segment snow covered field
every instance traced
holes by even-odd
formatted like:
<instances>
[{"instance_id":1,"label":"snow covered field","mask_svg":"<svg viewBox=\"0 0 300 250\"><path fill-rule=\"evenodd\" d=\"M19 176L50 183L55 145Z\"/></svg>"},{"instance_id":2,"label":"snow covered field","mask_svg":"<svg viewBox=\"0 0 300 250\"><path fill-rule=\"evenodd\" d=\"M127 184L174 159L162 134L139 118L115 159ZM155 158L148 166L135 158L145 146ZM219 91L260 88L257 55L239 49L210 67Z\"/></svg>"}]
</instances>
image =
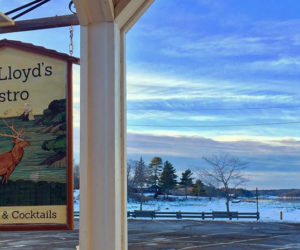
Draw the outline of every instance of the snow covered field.
<instances>
[{"instance_id":1,"label":"snow covered field","mask_svg":"<svg viewBox=\"0 0 300 250\"><path fill-rule=\"evenodd\" d=\"M143 210L170 211L174 212L178 211L187 212L199 212L224 211L226 210L225 203L225 199L220 198L213 198L210 200L207 198L202 198L188 197L187 201L184 197L176 197L177 200L173 201L166 201L162 200L158 201L150 201L143 204ZM284 212L283 213L283 222L289 222L300 223L300 199L286 200L288 199L279 199L276 197L259 197L259 203L260 221L271 222L280 222L280 211ZM256 203L249 202L245 201L241 201L240 203L231 203L230 206L231 211L246 212L256 212ZM128 211L139 210L140 203L129 201L128 204ZM75 199L74 206L75 211L79 211L79 192L77 189L74 193Z\"/></svg>"}]
</instances>

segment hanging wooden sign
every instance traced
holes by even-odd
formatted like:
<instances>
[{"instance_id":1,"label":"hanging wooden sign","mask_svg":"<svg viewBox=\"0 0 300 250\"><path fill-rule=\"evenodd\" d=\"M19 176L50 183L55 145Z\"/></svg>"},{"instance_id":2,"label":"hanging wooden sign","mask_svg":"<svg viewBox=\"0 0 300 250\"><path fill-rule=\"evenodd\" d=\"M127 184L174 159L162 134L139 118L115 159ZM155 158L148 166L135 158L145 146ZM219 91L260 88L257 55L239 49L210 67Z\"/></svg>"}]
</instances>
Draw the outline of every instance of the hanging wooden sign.
<instances>
[{"instance_id":1,"label":"hanging wooden sign","mask_svg":"<svg viewBox=\"0 0 300 250\"><path fill-rule=\"evenodd\" d=\"M79 59L41 47L26 43L8 40L0 40L0 177L0 230L55 229L73 229L73 180L72 123L72 63L79 63Z\"/></svg>"}]
</instances>

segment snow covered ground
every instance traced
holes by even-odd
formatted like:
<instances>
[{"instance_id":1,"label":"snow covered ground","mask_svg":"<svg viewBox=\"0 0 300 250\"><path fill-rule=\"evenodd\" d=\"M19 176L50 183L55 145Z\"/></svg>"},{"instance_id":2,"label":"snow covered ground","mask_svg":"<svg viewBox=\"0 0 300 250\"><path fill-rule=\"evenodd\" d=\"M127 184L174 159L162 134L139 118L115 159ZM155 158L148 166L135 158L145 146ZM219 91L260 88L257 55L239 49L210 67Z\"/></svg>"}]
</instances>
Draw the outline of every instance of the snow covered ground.
<instances>
[{"instance_id":1,"label":"snow covered ground","mask_svg":"<svg viewBox=\"0 0 300 250\"><path fill-rule=\"evenodd\" d=\"M167 201L163 200L157 201L150 201L144 204L143 205L143 210L170 211L177 212L175 211L190 212L199 212L224 211L226 210L225 203L225 199L221 198L213 198L210 200L207 198L188 197L187 201L184 197L173 197L176 201ZM276 197L259 197L259 203L260 221L271 222L280 222L280 211L283 211L283 222L289 222L300 223L300 199L279 199ZM231 203L230 206L231 211L246 212L256 212L256 203L250 202L245 200L238 203ZM74 207L75 211L79 211L79 190L74 190ZM140 203L131 201L128 204L128 211L139 210Z\"/></svg>"}]
</instances>

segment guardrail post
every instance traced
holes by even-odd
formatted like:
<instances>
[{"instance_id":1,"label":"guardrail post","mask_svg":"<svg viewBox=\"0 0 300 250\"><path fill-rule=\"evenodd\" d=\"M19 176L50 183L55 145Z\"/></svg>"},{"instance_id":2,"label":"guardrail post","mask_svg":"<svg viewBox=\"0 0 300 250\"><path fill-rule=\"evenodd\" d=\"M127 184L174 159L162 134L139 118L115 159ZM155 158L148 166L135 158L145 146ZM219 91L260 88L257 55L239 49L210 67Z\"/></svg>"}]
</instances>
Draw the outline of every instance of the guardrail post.
<instances>
[{"instance_id":1,"label":"guardrail post","mask_svg":"<svg viewBox=\"0 0 300 250\"><path fill-rule=\"evenodd\" d=\"M180 211L178 212L176 212L176 218L178 219L182 219L182 215Z\"/></svg>"}]
</instances>

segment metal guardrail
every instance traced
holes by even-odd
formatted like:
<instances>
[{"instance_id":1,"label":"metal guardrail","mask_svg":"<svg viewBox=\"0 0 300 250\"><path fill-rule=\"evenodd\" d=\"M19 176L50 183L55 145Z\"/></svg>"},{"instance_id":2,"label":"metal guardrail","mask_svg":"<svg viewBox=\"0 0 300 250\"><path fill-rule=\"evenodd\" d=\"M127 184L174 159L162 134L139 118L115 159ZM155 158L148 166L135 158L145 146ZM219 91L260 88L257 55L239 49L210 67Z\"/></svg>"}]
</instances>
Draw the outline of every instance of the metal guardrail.
<instances>
[{"instance_id":1,"label":"metal guardrail","mask_svg":"<svg viewBox=\"0 0 300 250\"><path fill-rule=\"evenodd\" d=\"M227 213L226 211L201 212L180 212L182 211L176 212L159 212L151 210L146 210L142 211L136 210L134 211L128 211L127 214L128 218L132 217L133 218L149 218L153 219L158 218L165 218L188 219L203 219L201 220L210 219L214 219L227 218L231 220L234 219L254 219L259 220L260 216L260 212L231 212ZM76 211L75 210L74 215L75 218L79 218L80 214Z\"/></svg>"},{"instance_id":2,"label":"metal guardrail","mask_svg":"<svg viewBox=\"0 0 300 250\"><path fill-rule=\"evenodd\" d=\"M176 212L158 212L150 210L141 211L137 210L133 211L126 212L129 219L131 217L134 218L152 218L150 219L159 218L166 218L187 219L191 218L196 219L203 219L201 220L210 219L214 219L227 218L231 220L234 219L254 219L259 220L260 216L260 212L229 212L223 211L201 212L180 212L182 211Z\"/></svg>"}]
</instances>

